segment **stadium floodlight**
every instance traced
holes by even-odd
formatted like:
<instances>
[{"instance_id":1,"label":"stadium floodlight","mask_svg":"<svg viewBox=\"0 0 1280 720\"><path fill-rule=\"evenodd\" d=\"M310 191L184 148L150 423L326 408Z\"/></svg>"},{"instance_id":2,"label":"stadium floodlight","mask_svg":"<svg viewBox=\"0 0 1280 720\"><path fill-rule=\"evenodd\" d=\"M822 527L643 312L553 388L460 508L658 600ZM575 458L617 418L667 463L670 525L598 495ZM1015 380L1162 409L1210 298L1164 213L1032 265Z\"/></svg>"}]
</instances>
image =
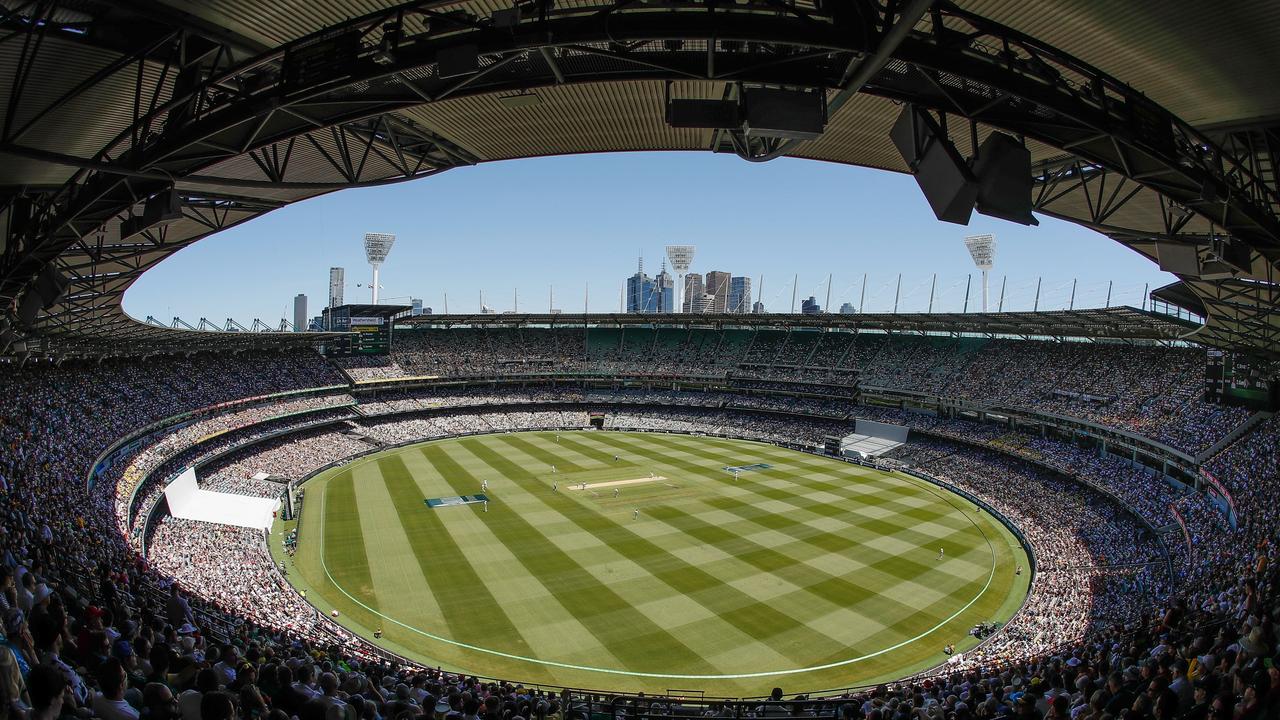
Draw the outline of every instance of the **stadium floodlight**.
<instances>
[{"instance_id":1,"label":"stadium floodlight","mask_svg":"<svg viewBox=\"0 0 1280 720\"><path fill-rule=\"evenodd\" d=\"M681 312L683 305L684 281L685 276L692 264L696 247L692 245L667 245L665 249L668 261L677 275L676 290L676 299L674 305L673 312Z\"/></svg>"},{"instance_id":2,"label":"stadium floodlight","mask_svg":"<svg viewBox=\"0 0 1280 720\"><path fill-rule=\"evenodd\" d=\"M994 235L990 234L985 234L965 237L965 243L977 268L982 271L982 311L987 313L988 285L988 271L993 268L996 243Z\"/></svg>"},{"instance_id":3,"label":"stadium floodlight","mask_svg":"<svg viewBox=\"0 0 1280 720\"><path fill-rule=\"evenodd\" d=\"M396 239L395 234L377 233L365 233L364 242L367 260L372 267L373 275L371 286L372 294L372 304L378 304L379 274L381 264L385 261Z\"/></svg>"}]
</instances>

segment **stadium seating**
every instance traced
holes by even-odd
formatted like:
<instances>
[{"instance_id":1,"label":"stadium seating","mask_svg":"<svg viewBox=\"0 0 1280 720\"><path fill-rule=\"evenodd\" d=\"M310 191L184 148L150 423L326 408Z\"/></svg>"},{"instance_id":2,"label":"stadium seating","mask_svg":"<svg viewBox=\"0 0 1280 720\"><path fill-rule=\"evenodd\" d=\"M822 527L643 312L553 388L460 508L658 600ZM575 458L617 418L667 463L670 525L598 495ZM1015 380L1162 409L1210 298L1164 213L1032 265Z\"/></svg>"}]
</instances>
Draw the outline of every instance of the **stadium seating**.
<instances>
[{"instance_id":1,"label":"stadium seating","mask_svg":"<svg viewBox=\"0 0 1280 720\"><path fill-rule=\"evenodd\" d=\"M420 330L397 338L392 358L341 362L343 373L313 352L153 358L4 369L0 413L4 635L20 681L5 684L7 711L50 717L47 710L69 689L61 714L116 719L114 673L126 673L129 700L155 718L171 718L165 691L198 708L222 691L243 716L308 718L345 704L350 718L457 714L490 718L796 715L936 720L998 717L1260 719L1277 708L1275 558L1280 471L1280 421L1261 421L1203 464L1235 501L1235 526L1210 495L1170 483L1152 469L1050 436L987 423L855 403L847 388L908 391L1069 416L1138 434L1191 453L1204 452L1239 426L1248 414L1199 401L1201 350L1002 340L913 338L797 331ZM824 436L849 431L858 417L910 424L914 437L889 459L983 499L1024 530L1038 558L1036 582L1027 603L1008 625L964 659L897 685L762 702L608 697L583 691L553 692L422 668L390 656L319 614L282 579L257 533L168 518L156 502L168 476L198 462L204 487L270 498L277 484L250 478L259 472L297 479L360 454L422 439L518 429L586 427L591 408L606 413L606 427L715 433L819 450ZM626 386L579 381L494 383L551 372L627 377L719 378L699 388ZM484 386L353 387L348 381L414 377L479 378Z\"/></svg>"}]
</instances>

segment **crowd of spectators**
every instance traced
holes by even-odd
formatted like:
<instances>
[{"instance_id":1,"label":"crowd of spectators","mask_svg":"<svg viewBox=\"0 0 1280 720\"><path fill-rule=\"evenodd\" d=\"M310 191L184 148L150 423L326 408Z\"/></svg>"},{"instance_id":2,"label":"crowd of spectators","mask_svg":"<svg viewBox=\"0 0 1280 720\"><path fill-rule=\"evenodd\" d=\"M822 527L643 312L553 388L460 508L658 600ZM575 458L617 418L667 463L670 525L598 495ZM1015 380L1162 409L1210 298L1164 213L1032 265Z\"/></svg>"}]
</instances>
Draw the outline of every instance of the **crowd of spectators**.
<instances>
[{"instance_id":1,"label":"crowd of spectators","mask_svg":"<svg viewBox=\"0 0 1280 720\"><path fill-rule=\"evenodd\" d=\"M122 528L127 527L131 516L130 500L140 484L159 467L206 438L220 437L221 450L244 438L246 428L252 428L252 433L278 429L283 425L344 416L349 414L337 409L355 403L345 392L271 401L224 413L208 411L205 415L156 432L144 438L139 450L126 459L118 461L96 475L95 482L115 483L117 512ZM298 413L307 413L295 419L288 418ZM326 409L334 409L327 413L313 413ZM271 425L265 424L276 419L281 421Z\"/></svg>"},{"instance_id":2,"label":"crowd of spectators","mask_svg":"<svg viewBox=\"0 0 1280 720\"><path fill-rule=\"evenodd\" d=\"M296 433L250 445L222 457L201 468L197 478L200 486L207 490L243 494L258 497L278 497L283 490L283 484L299 480L328 465L370 449L368 444L350 436L344 428L331 425L313 430ZM270 479L253 479L266 474Z\"/></svg>"},{"instance_id":3,"label":"crowd of spectators","mask_svg":"<svg viewBox=\"0 0 1280 720\"><path fill-rule=\"evenodd\" d=\"M963 660L975 666L1041 654L1062 644L1079 642L1091 628L1128 622L1141 615L1156 592L1167 589L1168 578L1159 574L1166 566L1155 538L1118 504L1071 479L1044 470L1028 461L1012 458L1000 452L944 439L922 438L893 450L886 454L983 500L1018 527L1034 550L1037 566L1033 587L1026 604L1004 630ZM1114 594L1100 594L1100 577L1114 575L1125 567L1127 577L1148 566L1155 568L1153 586L1141 591L1133 584Z\"/></svg>"},{"instance_id":4,"label":"crowd of spectators","mask_svg":"<svg viewBox=\"0 0 1280 720\"><path fill-rule=\"evenodd\" d=\"M1205 351L1187 347L1134 346L1129 344L1005 340L796 330L605 328L461 328L396 331L393 356L384 359L354 358L339 361L350 376L359 380L420 376L451 378L483 378L561 373L614 373L645 377L733 377L867 387L959 398L979 403L1068 416L1141 435L1192 455L1207 451L1247 418L1248 411L1203 402Z\"/></svg>"},{"instance_id":5,"label":"crowd of spectators","mask_svg":"<svg viewBox=\"0 0 1280 720\"><path fill-rule=\"evenodd\" d=\"M0 400L0 607L4 621L0 687L5 714L27 720L66 718L182 720L415 718L509 720L551 716L591 720L581 694L548 695L512 685L386 662L295 595L268 560L260 534L165 518L156 526L147 558L135 555L119 525L120 476L106 474L90 487L83 481L91 464L112 442L164 418L236 399L336 383L336 372L312 353L156 359L5 371ZM990 426L963 432L956 419L919 422L932 435L956 433L956 438L912 442L898 453L903 460L989 502L1026 531L1038 557L1036 590L1008 628L929 679L849 693L828 704L794 697L779 705L721 707L735 716L823 715L850 720L963 720L1016 714L1019 718L1249 720L1274 717L1280 703L1275 592L1276 497L1280 496L1280 422L1265 420L1206 465L1234 496L1240 526L1226 528L1216 507L1140 468L1091 455L1070 443L1022 438ZM1188 437L1204 448L1234 428L1234 414L1200 414L1187 380L1149 384L1147 371L1130 367L1116 383L1095 376L1123 354L1089 360L1082 354L1045 384L993 368L995 386L1019 402L1066 408L1159 434L1180 416L1196 418ZM796 417L713 406L660 409L610 404L607 426L710 432L816 446L825 435L849 431L852 420ZM581 427L588 417L584 410L494 410L482 413L450 412L417 419L359 420L360 429L387 442L423 429L444 434L538 427ZM468 352L520 362L637 351L645 338L591 344L585 333L531 332L515 354L494 353L493 336L459 341L451 371L464 371ZM948 388L989 354L956 346L896 353L930 387ZM742 357L750 336L683 332L653 337L649 350L680 358ZM1119 507L1122 501L1159 529L1190 523L1193 544L1183 547L1179 578L1161 577L1157 537ZM324 458L291 456L283 443L229 458L227 478ZM260 436L256 427L230 430L190 451L179 446L151 473ZM895 340L858 338L845 347L839 363L874 363ZM676 701L638 698L610 705L613 717L641 717L676 708ZM337 456L369 445L343 435L322 440ZM1043 466L1058 468L1107 492L1094 491ZM1161 349L1141 361L1160 366L1171 351ZM1027 346L1028 361L1057 352ZM424 422L420 427L390 430L400 422Z\"/></svg>"},{"instance_id":6,"label":"crowd of spectators","mask_svg":"<svg viewBox=\"0 0 1280 720\"><path fill-rule=\"evenodd\" d=\"M162 494L167 483L187 468L215 458L275 434L286 434L281 443L288 444L287 438L296 438L300 444L305 443L305 435L290 431L300 431L310 426L350 417L350 410L340 408L299 415L279 417L220 434L192 445L166 458L125 494L118 490L115 500L118 525L132 540L135 546L139 548L147 516L146 512ZM94 488L110 487L100 477Z\"/></svg>"},{"instance_id":7,"label":"crowd of spectators","mask_svg":"<svg viewBox=\"0 0 1280 720\"><path fill-rule=\"evenodd\" d=\"M617 404L733 407L780 411L832 418L848 418L857 408L851 400L817 396L799 397L771 392L736 392L692 389L680 390L615 387L611 389L589 389L571 385L548 383L504 386L483 386L468 388L441 387L423 387L408 389L381 390L363 397L359 405L361 413L367 417L417 411L491 405L569 403L574 404L607 405Z\"/></svg>"},{"instance_id":8,"label":"crowd of spectators","mask_svg":"<svg viewBox=\"0 0 1280 720\"><path fill-rule=\"evenodd\" d=\"M345 641L351 637L325 618L285 581L266 549L264 533L260 530L164 516L157 524L148 543L146 560L155 571L180 580L186 591L201 598L229 616L241 617L265 628L322 641L328 636Z\"/></svg>"}]
</instances>

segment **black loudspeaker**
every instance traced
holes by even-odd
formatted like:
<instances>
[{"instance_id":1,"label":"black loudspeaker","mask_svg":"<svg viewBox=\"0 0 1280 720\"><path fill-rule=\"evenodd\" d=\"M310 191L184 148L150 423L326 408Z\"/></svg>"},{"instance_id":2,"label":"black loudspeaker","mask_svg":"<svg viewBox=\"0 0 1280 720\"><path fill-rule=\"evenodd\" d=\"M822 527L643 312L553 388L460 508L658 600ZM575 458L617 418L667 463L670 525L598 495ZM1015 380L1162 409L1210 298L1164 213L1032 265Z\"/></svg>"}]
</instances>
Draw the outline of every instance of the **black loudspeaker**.
<instances>
[{"instance_id":1,"label":"black loudspeaker","mask_svg":"<svg viewBox=\"0 0 1280 720\"><path fill-rule=\"evenodd\" d=\"M17 316L19 321L24 325L29 327L34 325L41 308L42 299L39 292L33 287L28 287L19 303Z\"/></svg>"},{"instance_id":2,"label":"black loudspeaker","mask_svg":"<svg viewBox=\"0 0 1280 720\"><path fill-rule=\"evenodd\" d=\"M1196 276L1200 275L1200 268L1197 247L1191 244L1170 242L1156 242L1158 263L1161 270L1181 275Z\"/></svg>"},{"instance_id":3,"label":"black loudspeaker","mask_svg":"<svg viewBox=\"0 0 1280 720\"><path fill-rule=\"evenodd\" d=\"M167 224L182 219L182 201L177 191L172 189L153 195L145 202L143 216L148 226Z\"/></svg>"},{"instance_id":4,"label":"black loudspeaker","mask_svg":"<svg viewBox=\"0 0 1280 720\"><path fill-rule=\"evenodd\" d=\"M964 225L968 224L979 193L979 185L963 159L937 123L928 113L908 105L899 116L890 132L891 139L909 167L938 220Z\"/></svg>"},{"instance_id":5,"label":"black loudspeaker","mask_svg":"<svg viewBox=\"0 0 1280 720\"><path fill-rule=\"evenodd\" d=\"M666 121L669 126L675 128L732 128L742 125L736 101L727 100L670 99L666 109Z\"/></svg>"},{"instance_id":6,"label":"black loudspeaker","mask_svg":"<svg viewBox=\"0 0 1280 720\"><path fill-rule=\"evenodd\" d=\"M1031 153L1014 138L1004 133L992 132L980 146L972 171L978 181L979 189L976 208L979 213L1025 225L1039 225L1032 213L1032 194Z\"/></svg>"},{"instance_id":7,"label":"black loudspeaker","mask_svg":"<svg viewBox=\"0 0 1280 720\"><path fill-rule=\"evenodd\" d=\"M70 280L51 264L46 266L36 280L34 287L34 291L39 294L44 309L51 307L61 300L70 284Z\"/></svg>"},{"instance_id":8,"label":"black loudspeaker","mask_svg":"<svg viewBox=\"0 0 1280 720\"><path fill-rule=\"evenodd\" d=\"M9 234L11 239L23 234L28 223L34 215L35 207L33 199L26 196L19 196L12 201L9 213Z\"/></svg>"},{"instance_id":9,"label":"black loudspeaker","mask_svg":"<svg viewBox=\"0 0 1280 720\"><path fill-rule=\"evenodd\" d=\"M813 92L764 88L743 88L744 130L748 136L785 138L800 140L812 140L820 137L824 130L826 122L824 96L821 92Z\"/></svg>"}]
</instances>

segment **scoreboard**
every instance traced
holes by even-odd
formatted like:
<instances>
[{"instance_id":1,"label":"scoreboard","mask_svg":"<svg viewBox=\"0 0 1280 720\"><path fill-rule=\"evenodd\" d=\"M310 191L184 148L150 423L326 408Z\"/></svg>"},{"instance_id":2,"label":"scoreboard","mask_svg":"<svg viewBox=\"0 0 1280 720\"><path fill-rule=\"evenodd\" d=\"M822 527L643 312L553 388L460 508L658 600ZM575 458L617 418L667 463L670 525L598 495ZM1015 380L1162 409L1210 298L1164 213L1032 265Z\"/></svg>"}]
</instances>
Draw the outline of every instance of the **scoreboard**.
<instances>
[{"instance_id":1,"label":"scoreboard","mask_svg":"<svg viewBox=\"0 0 1280 720\"><path fill-rule=\"evenodd\" d=\"M331 357L370 356L385 356L390 354L394 319L400 314L409 310L409 306L394 306L374 305L354 306L349 305L324 310L327 329L338 332L347 332L352 334L324 344L324 355Z\"/></svg>"},{"instance_id":2,"label":"scoreboard","mask_svg":"<svg viewBox=\"0 0 1280 720\"><path fill-rule=\"evenodd\" d=\"M392 324L389 319L377 317L351 317L349 331L357 334L351 339L351 355L389 355L391 346L391 334Z\"/></svg>"},{"instance_id":3,"label":"scoreboard","mask_svg":"<svg viewBox=\"0 0 1280 720\"><path fill-rule=\"evenodd\" d=\"M1217 404L1246 407L1253 410L1280 410L1280 384L1274 374L1275 368L1265 361L1242 354L1222 350L1212 349L1207 353L1205 401Z\"/></svg>"}]
</instances>

